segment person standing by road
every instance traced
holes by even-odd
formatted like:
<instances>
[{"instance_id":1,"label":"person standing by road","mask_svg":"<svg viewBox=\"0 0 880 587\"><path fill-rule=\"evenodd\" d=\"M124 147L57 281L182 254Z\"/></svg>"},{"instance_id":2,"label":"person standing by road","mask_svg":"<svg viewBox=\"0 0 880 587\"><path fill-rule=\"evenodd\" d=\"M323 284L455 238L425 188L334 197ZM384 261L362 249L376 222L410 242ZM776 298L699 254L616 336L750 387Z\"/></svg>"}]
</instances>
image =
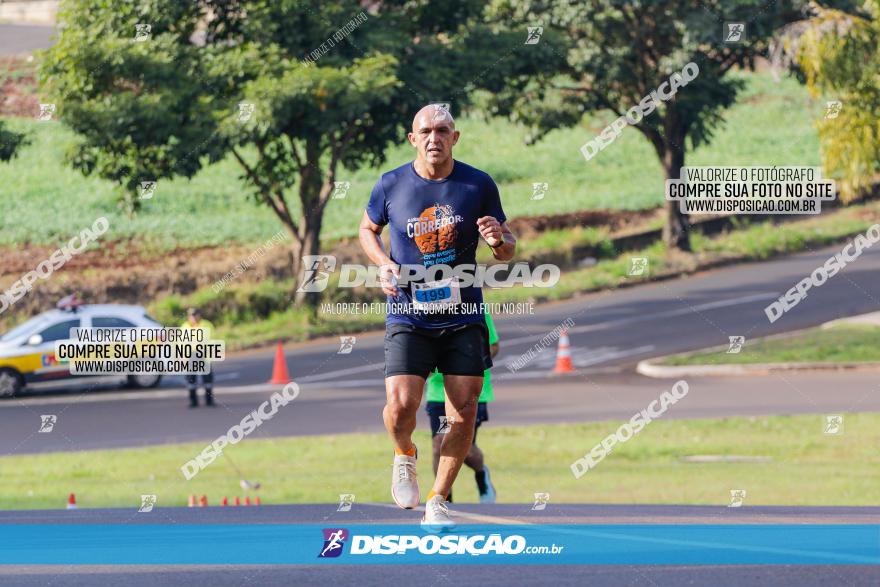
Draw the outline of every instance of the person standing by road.
<instances>
[{"instance_id":1,"label":"person standing by road","mask_svg":"<svg viewBox=\"0 0 880 587\"><path fill-rule=\"evenodd\" d=\"M188 385L190 402L189 407L192 408L198 407L197 390L197 378L201 377L205 392L205 402L206 406L214 406L213 393L213 373L211 369L207 373L200 376L196 374L190 374L186 375L186 380ZM185 329L201 329L205 331L204 336L205 341L213 340L213 334L214 326L210 321L203 319L199 310L195 308L189 308L187 312L187 319L181 324L180 328Z\"/></svg>"}]
</instances>

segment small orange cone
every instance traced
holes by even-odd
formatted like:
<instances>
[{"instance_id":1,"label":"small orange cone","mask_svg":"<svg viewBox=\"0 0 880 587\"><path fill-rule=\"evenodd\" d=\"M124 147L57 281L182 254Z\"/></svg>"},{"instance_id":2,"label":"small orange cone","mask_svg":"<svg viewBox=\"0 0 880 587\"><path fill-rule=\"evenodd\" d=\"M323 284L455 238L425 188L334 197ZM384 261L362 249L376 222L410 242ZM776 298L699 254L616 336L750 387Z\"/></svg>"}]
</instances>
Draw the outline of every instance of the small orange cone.
<instances>
[{"instance_id":1,"label":"small orange cone","mask_svg":"<svg viewBox=\"0 0 880 587\"><path fill-rule=\"evenodd\" d=\"M244 501L244 505L246 506L250 506L251 505L251 501L249 496L246 496Z\"/></svg>"},{"instance_id":2,"label":"small orange cone","mask_svg":"<svg viewBox=\"0 0 880 587\"><path fill-rule=\"evenodd\" d=\"M202 495L199 501L199 507L204 507L208 506L208 503L206 495Z\"/></svg>"},{"instance_id":3,"label":"small orange cone","mask_svg":"<svg viewBox=\"0 0 880 587\"><path fill-rule=\"evenodd\" d=\"M237 495L234 499L234 505L236 506L241 506L240 499Z\"/></svg>"},{"instance_id":4,"label":"small orange cone","mask_svg":"<svg viewBox=\"0 0 880 587\"><path fill-rule=\"evenodd\" d=\"M570 373L575 371L572 363L570 345L567 330L563 330L560 334L556 363L553 373Z\"/></svg>"},{"instance_id":5,"label":"small orange cone","mask_svg":"<svg viewBox=\"0 0 880 587\"><path fill-rule=\"evenodd\" d=\"M68 502L66 508L67 509L77 509L76 499L75 498L75 493L70 493L69 496Z\"/></svg>"},{"instance_id":6,"label":"small orange cone","mask_svg":"<svg viewBox=\"0 0 880 587\"><path fill-rule=\"evenodd\" d=\"M224 496L221 501L221 506L228 506L228 498L225 496Z\"/></svg>"},{"instance_id":7,"label":"small orange cone","mask_svg":"<svg viewBox=\"0 0 880 587\"><path fill-rule=\"evenodd\" d=\"M196 496L191 494L188 499L188 507L195 507L196 505Z\"/></svg>"},{"instance_id":8,"label":"small orange cone","mask_svg":"<svg viewBox=\"0 0 880 587\"><path fill-rule=\"evenodd\" d=\"M269 382L271 384L284 385L291 382L284 355L282 343L279 340L277 347L273 367L272 377Z\"/></svg>"},{"instance_id":9,"label":"small orange cone","mask_svg":"<svg viewBox=\"0 0 880 587\"><path fill-rule=\"evenodd\" d=\"M259 496L256 496L255 499L255 505L259 506L260 504L261 506L261 500Z\"/></svg>"}]
</instances>

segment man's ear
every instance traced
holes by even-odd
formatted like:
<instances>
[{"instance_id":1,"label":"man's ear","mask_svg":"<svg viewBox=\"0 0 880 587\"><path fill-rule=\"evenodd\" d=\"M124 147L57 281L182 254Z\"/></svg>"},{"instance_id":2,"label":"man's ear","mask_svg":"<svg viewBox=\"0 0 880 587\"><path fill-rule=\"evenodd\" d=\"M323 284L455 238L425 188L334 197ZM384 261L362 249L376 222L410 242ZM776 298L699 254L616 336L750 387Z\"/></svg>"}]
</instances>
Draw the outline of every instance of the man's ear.
<instances>
[{"instance_id":1,"label":"man's ear","mask_svg":"<svg viewBox=\"0 0 880 587\"><path fill-rule=\"evenodd\" d=\"M414 148L417 148L417 146L415 138L415 134L411 132L410 132L406 134L409 141Z\"/></svg>"},{"instance_id":2,"label":"man's ear","mask_svg":"<svg viewBox=\"0 0 880 587\"><path fill-rule=\"evenodd\" d=\"M455 130L453 134L453 141L452 146L456 145L460 137L460 131Z\"/></svg>"}]
</instances>

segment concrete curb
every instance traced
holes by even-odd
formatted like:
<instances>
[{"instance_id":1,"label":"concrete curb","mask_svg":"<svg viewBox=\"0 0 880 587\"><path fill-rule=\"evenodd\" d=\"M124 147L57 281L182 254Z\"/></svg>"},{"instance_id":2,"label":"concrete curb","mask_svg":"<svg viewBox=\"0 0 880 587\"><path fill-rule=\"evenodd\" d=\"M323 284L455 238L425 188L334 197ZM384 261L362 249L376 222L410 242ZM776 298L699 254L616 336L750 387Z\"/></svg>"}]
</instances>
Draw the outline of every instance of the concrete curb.
<instances>
[{"instance_id":1,"label":"concrete curb","mask_svg":"<svg viewBox=\"0 0 880 587\"><path fill-rule=\"evenodd\" d=\"M787 363L762 363L727 365L686 365L670 366L657 364L668 358L700 352L716 351L720 353L725 351L726 347L718 346L683 353L679 353L643 360L637 364L636 372L645 376L657 378L679 378L689 376L727 376L764 375L776 372L809 371L880 371L880 362L853 362L843 363L821 362ZM835 320L821 324L820 328L825 329L841 323L859 323L858 316ZM809 329L801 329L796 331L763 337L759 340L793 337ZM874 318L875 313L861 315Z\"/></svg>"},{"instance_id":2,"label":"concrete curb","mask_svg":"<svg viewBox=\"0 0 880 587\"><path fill-rule=\"evenodd\" d=\"M810 371L818 370L823 371L855 370L862 371L880 371L880 363L873 362L863 363L827 363L823 362L801 363L770 363L735 365L691 365L671 366L659 365L653 363L668 357L661 357L644 361L638 363L636 370L639 374L656 378L679 378L689 376L724 376L765 375L773 372Z\"/></svg>"}]
</instances>

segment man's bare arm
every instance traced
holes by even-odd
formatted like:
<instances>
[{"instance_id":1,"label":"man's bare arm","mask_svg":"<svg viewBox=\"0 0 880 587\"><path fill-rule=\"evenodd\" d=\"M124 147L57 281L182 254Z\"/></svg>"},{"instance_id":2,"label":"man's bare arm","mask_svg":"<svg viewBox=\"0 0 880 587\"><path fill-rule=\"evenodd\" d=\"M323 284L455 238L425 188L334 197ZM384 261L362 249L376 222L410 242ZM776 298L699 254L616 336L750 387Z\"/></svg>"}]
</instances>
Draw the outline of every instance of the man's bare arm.
<instances>
[{"instance_id":1,"label":"man's bare arm","mask_svg":"<svg viewBox=\"0 0 880 587\"><path fill-rule=\"evenodd\" d=\"M515 256L516 246L516 239L506 221L501 224L501 227L504 243L504 244L496 248L491 249L495 258L500 261L509 261Z\"/></svg>"},{"instance_id":2,"label":"man's bare arm","mask_svg":"<svg viewBox=\"0 0 880 587\"><path fill-rule=\"evenodd\" d=\"M365 211L359 229L359 241L369 260L380 268L379 275L382 286L382 291L388 295L397 296L399 292L390 277L399 278L399 270L397 266L386 252L381 237L383 226L373 223Z\"/></svg>"}]
</instances>

